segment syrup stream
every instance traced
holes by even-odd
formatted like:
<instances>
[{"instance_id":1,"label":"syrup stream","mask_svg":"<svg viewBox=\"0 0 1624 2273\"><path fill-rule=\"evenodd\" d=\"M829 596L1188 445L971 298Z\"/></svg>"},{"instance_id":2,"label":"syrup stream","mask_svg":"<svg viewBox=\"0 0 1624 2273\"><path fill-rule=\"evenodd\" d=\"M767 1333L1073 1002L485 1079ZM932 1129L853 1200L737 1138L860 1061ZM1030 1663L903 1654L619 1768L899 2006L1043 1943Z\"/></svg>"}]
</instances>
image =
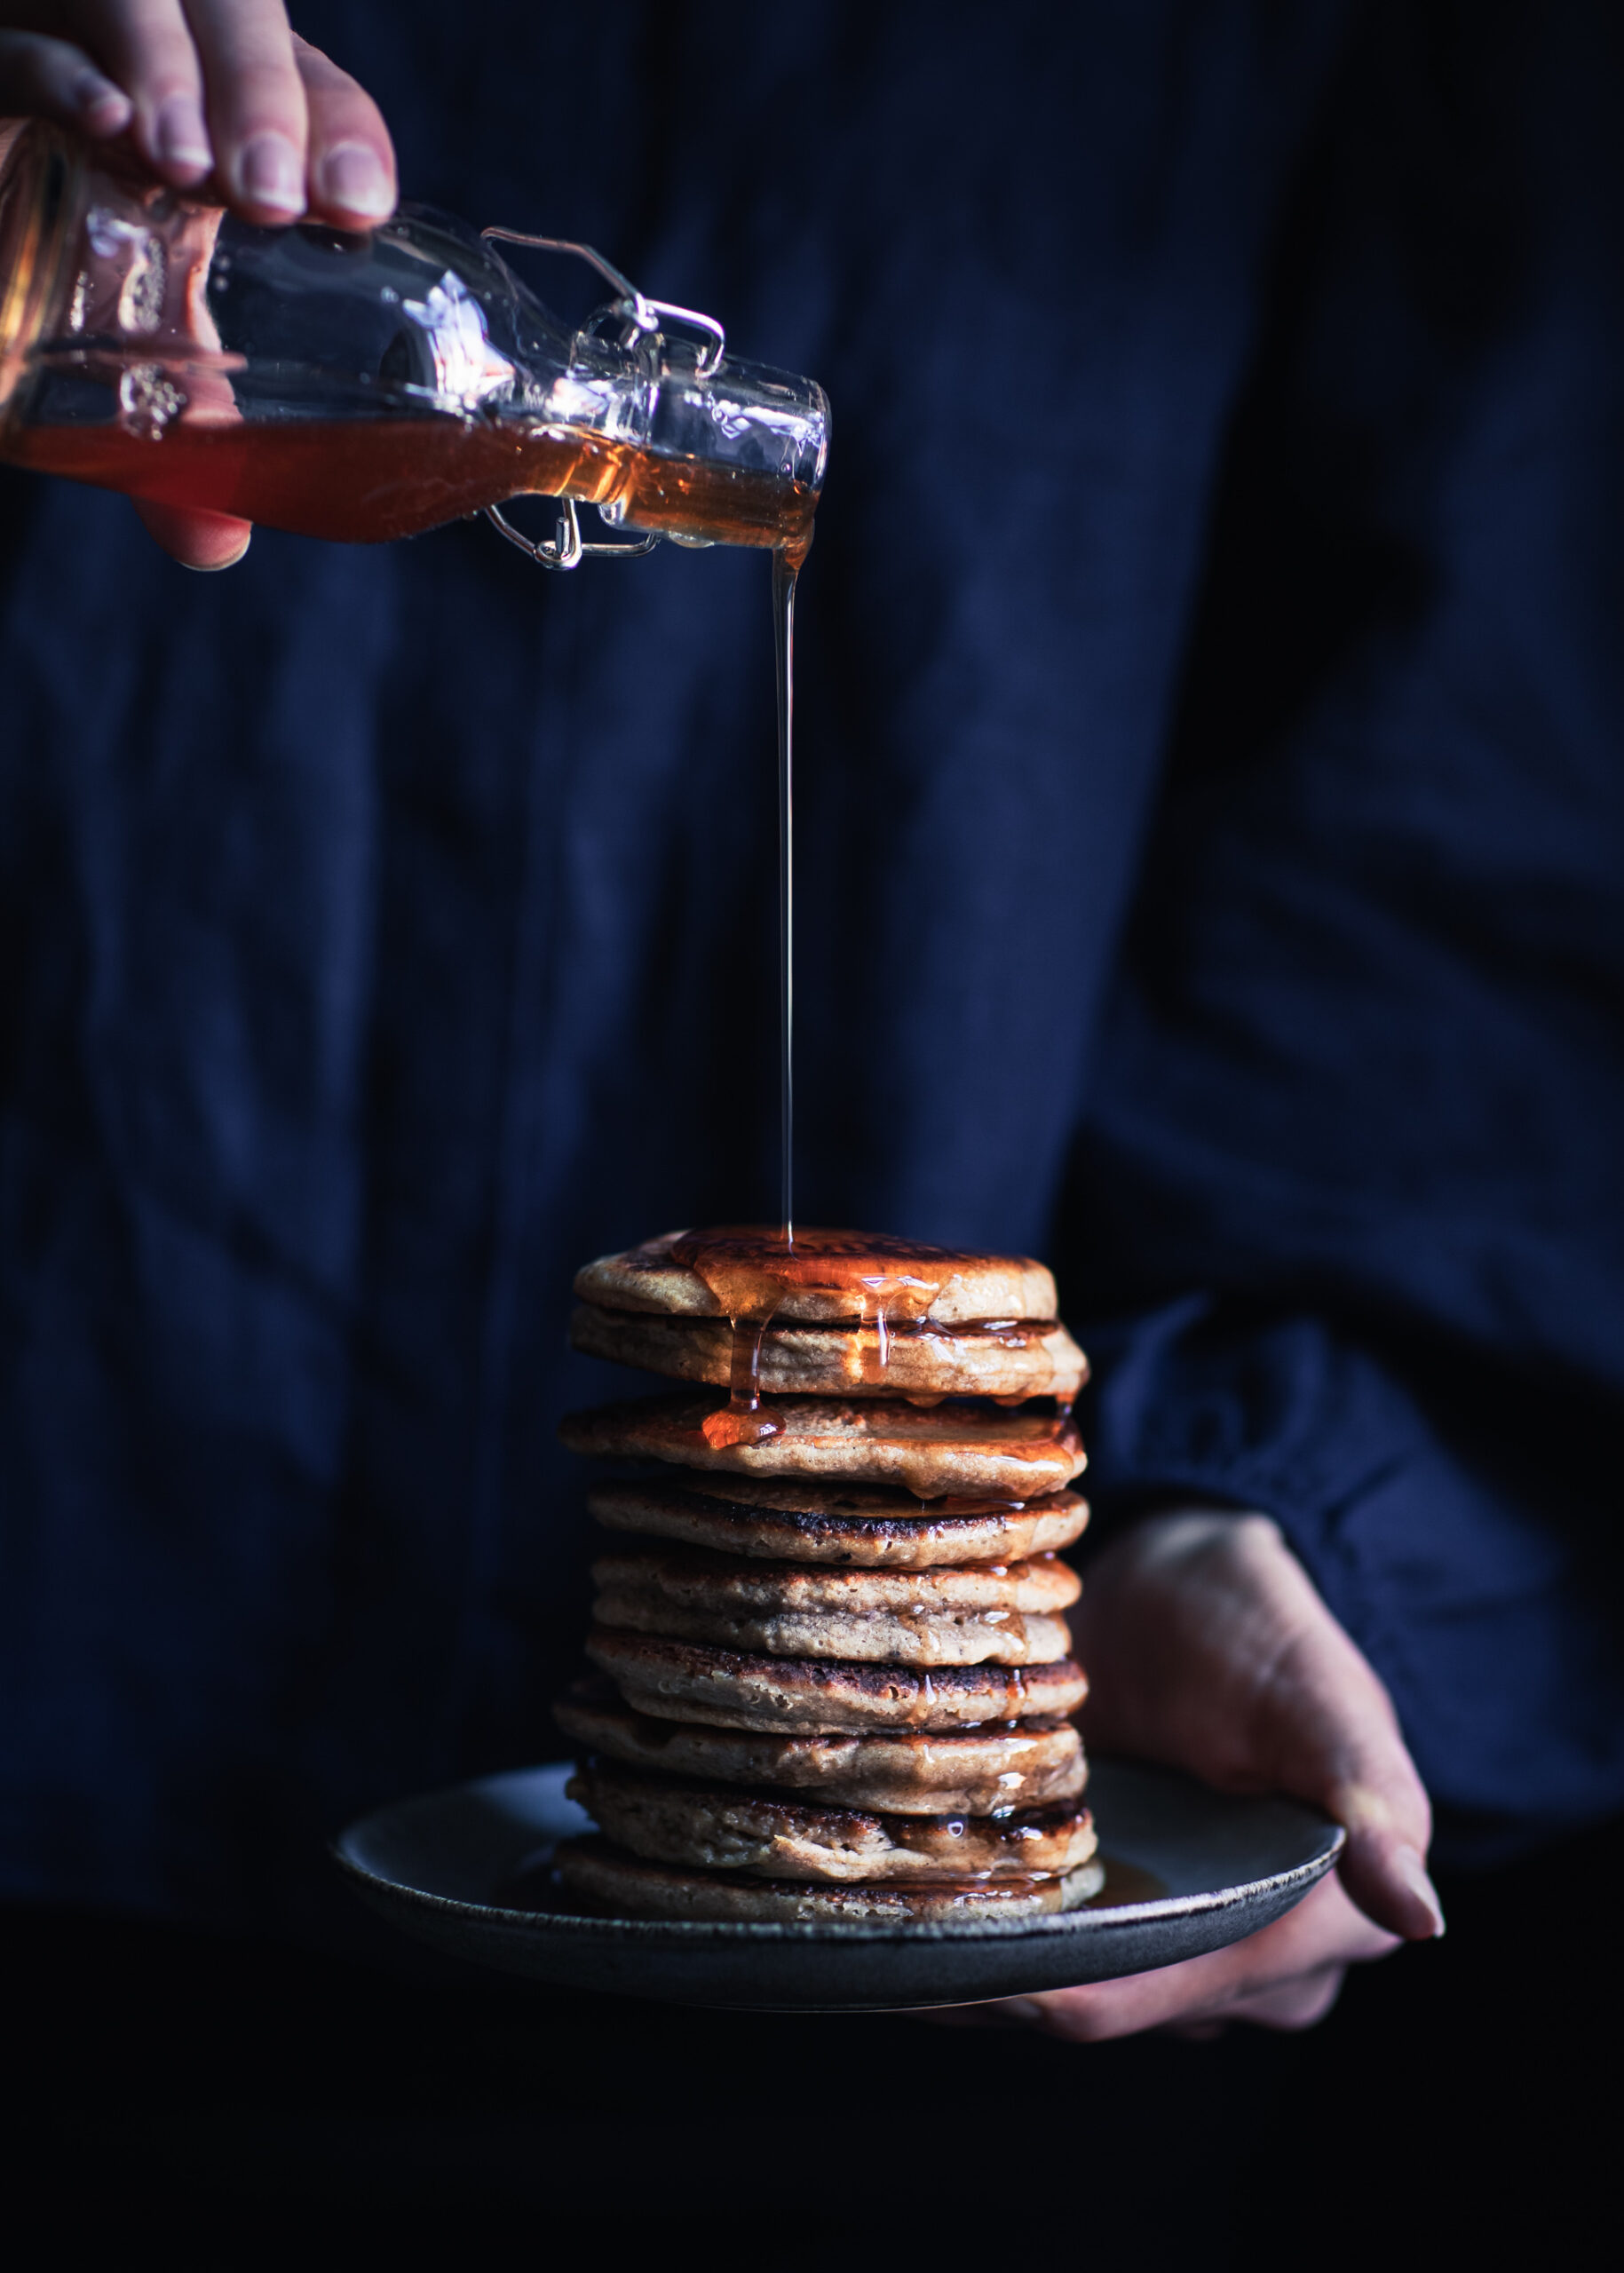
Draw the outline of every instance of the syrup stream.
<instances>
[{"instance_id":1,"label":"syrup stream","mask_svg":"<svg viewBox=\"0 0 1624 2273\"><path fill-rule=\"evenodd\" d=\"M795 600L798 560L781 545L773 553L773 596L778 713L779 921L781 1223L786 1249L794 1249L793 1185L794 841L793 750Z\"/></svg>"}]
</instances>

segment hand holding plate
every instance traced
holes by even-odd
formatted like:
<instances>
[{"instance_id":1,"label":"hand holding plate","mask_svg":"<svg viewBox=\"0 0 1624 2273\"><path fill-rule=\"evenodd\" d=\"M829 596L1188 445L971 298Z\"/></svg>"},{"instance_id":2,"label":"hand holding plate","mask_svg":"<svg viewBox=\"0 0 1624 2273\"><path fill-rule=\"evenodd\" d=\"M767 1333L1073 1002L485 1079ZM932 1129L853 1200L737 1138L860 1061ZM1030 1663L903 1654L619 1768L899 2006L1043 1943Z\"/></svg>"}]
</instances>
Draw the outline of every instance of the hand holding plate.
<instances>
[{"instance_id":1,"label":"hand holding plate","mask_svg":"<svg viewBox=\"0 0 1624 2273\"><path fill-rule=\"evenodd\" d=\"M1145 1519L1112 1545L1089 1569L1074 1630L1092 1685L1083 1728L1089 1748L1163 1762L1232 1794L1281 1793L1313 1803L1345 1826L1349 1839L1339 1870L1285 1917L1234 1946L1151 1974L978 2008L973 2018L1025 2021L1065 2036L1090 2040L1167 2026L1202 2034L1234 2017L1282 2029L1312 2025L1334 2003L1347 1968L1443 1932L1443 1915L1425 1867L1431 1810L1386 1692L1372 1667L1326 1606L1274 1523L1264 1516L1185 1509Z\"/></svg>"}]
</instances>

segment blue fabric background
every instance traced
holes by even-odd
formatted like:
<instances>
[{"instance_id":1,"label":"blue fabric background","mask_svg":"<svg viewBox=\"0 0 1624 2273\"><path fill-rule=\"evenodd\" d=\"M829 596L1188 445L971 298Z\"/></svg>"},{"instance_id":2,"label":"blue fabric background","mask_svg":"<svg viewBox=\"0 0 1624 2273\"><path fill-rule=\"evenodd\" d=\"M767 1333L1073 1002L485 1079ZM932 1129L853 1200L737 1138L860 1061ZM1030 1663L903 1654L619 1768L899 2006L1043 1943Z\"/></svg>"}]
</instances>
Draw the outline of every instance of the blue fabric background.
<instances>
[{"instance_id":1,"label":"blue fabric background","mask_svg":"<svg viewBox=\"0 0 1624 2273\"><path fill-rule=\"evenodd\" d=\"M594 240L653 292L719 312L740 351L820 376L836 404L836 449L802 608L800 1177L805 1216L1051 1254L1102 1382L1089 1422L1102 1520L1168 1490L1271 1508L1389 1683L1459 1851L1493 1852L1624 1801L1611 1445L1624 1382L1620 578L1624 301L1619 31L1604 6L1116 4L972 11L607 5L590 13L328 0L299 21L384 101L408 190L468 216ZM622 1383L562 1346L574 1265L661 1226L772 1208L772 659L765 562L711 551L544 578L479 527L369 551L260 533L242 568L205 582L158 558L121 500L8 475L0 495L0 1256L4 1881L10 1894L309 1927L329 1911L320 1840L357 1809L426 1783L551 1752L547 1699L574 1664L590 1544L556 1417Z\"/></svg>"}]
</instances>

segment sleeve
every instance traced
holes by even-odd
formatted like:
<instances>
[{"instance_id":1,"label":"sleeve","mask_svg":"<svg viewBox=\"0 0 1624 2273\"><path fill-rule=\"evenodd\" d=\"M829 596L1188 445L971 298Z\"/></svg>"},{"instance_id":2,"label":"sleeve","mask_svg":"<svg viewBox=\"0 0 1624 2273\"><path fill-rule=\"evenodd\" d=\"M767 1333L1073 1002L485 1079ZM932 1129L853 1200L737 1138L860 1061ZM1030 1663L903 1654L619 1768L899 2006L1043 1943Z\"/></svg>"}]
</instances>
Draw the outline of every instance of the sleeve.
<instances>
[{"instance_id":1,"label":"sleeve","mask_svg":"<svg viewBox=\"0 0 1624 2273\"><path fill-rule=\"evenodd\" d=\"M1148 1503L1185 1496L1268 1512L1279 1523L1328 1604L1383 1678L1438 1814L1438 1851L1449 1863L1490 1863L1624 1807L1624 1676L1618 1561L1595 1481L1594 1447L1578 1420L1542 1460L1530 1457L1517 1423L1515 1387L1476 1360L1385 1357L1313 1315L1259 1316L1247 1306L1196 1295L1100 1327L1091 1339L1100 1384L1089 1414L1092 1489L1105 1532Z\"/></svg>"},{"instance_id":2,"label":"sleeve","mask_svg":"<svg viewBox=\"0 0 1624 2273\"><path fill-rule=\"evenodd\" d=\"M1365 12L1269 284L1262 345L1232 424L1160 806L1097 1041L1054 1256L1101 1382L1091 1421L1096 1499L1107 1517L1153 1496L1186 1493L1273 1514L1334 1610L1386 1681L1439 1810L1446 1853L1486 1858L1624 1806L1624 1708L1614 1447L1624 1393L1624 693L1617 622L1624 583L1624 314L1593 282L1624 262L1624 195L1615 156L1621 58L1587 51L1571 20L1450 27L1424 70L1414 12Z\"/></svg>"}]
</instances>

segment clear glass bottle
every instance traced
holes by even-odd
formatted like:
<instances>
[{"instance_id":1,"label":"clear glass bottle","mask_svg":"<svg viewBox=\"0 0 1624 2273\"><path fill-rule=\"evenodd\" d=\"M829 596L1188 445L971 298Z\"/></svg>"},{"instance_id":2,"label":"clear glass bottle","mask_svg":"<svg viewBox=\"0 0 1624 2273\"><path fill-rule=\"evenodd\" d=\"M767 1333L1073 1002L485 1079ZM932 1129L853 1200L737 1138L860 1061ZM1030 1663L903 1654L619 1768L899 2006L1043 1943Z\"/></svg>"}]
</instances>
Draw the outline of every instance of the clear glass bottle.
<instances>
[{"instance_id":1,"label":"clear glass bottle","mask_svg":"<svg viewBox=\"0 0 1624 2273\"><path fill-rule=\"evenodd\" d=\"M570 567L587 551L640 552L662 535L690 544L744 543L804 556L828 455L828 407L814 382L733 360L713 319L646 298L590 248L467 226L418 206L364 234L313 224L263 229L155 183L131 161L38 121L7 129L0 152L0 457L171 505L211 510L302 534L360 543L403 536L481 510L544 566ZM558 322L493 248L495 239L578 255L600 271L614 297L576 332ZM498 508L525 493L561 500L558 538L539 546L513 528ZM644 542L583 545L574 507L579 500Z\"/></svg>"}]
</instances>

